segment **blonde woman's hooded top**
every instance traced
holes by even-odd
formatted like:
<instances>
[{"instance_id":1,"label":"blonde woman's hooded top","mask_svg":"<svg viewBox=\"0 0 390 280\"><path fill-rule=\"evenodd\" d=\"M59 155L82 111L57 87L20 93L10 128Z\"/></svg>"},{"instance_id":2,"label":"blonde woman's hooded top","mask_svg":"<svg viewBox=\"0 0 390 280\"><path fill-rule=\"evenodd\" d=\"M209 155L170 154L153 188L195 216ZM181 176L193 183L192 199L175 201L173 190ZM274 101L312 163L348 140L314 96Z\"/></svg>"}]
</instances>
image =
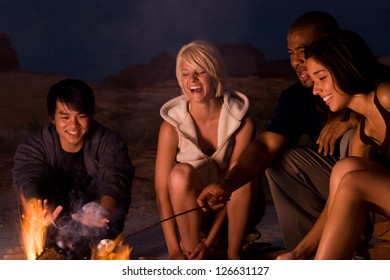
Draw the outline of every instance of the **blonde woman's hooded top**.
<instances>
[{"instance_id":1,"label":"blonde woman's hooded top","mask_svg":"<svg viewBox=\"0 0 390 280\"><path fill-rule=\"evenodd\" d=\"M236 91L226 91L221 99L223 100L218 126L218 146L215 152L210 156L205 155L198 146L197 136L193 120L188 109L188 101L185 95L179 96L168 101L161 107L160 114L164 120L174 126L178 134L178 147L176 157L177 163L186 163L190 164L197 170L204 185L217 181L224 176L228 169L231 155L235 144L232 136L240 126L242 120L245 116L249 107L249 99L243 94Z\"/></svg>"}]
</instances>

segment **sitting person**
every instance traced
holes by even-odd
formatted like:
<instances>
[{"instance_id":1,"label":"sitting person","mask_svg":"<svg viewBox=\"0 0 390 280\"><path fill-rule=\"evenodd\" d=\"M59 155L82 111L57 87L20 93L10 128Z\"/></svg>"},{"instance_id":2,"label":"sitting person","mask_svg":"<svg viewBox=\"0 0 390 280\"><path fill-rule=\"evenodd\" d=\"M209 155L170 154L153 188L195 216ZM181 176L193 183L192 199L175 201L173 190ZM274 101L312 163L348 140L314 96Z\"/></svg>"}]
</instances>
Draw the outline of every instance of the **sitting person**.
<instances>
[{"instance_id":1,"label":"sitting person","mask_svg":"<svg viewBox=\"0 0 390 280\"><path fill-rule=\"evenodd\" d=\"M52 86L47 95L47 110L51 121L41 131L33 135L17 148L14 159L13 174L13 184L17 191L18 197L22 205L27 205L33 199L38 199L45 214L45 221L52 225L47 228L46 248L51 247L59 248L67 254L66 259L89 259L91 255L91 247L104 238L114 238L123 231L124 224L130 203L130 197L134 168L131 162L126 145L118 134L103 126L93 119L95 110L95 99L92 89L85 83L79 80L71 79L65 79Z\"/></svg>"},{"instance_id":2,"label":"sitting person","mask_svg":"<svg viewBox=\"0 0 390 280\"><path fill-rule=\"evenodd\" d=\"M213 44L203 41L194 41L181 48L177 56L176 67L176 75L183 94L172 99L163 105L160 112L163 120L160 128L157 151L155 185L158 208L161 220L197 207L196 199L203 187L222 178L230 168L232 168L241 152L254 136L254 124L247 114L249 102L245 94L225 89L225 67L220 53ZM254 180L233 193L226 207L216 213L193 211L161 223L170 259L203 259L207 257L206 253L213 247L219 233L228 219L228 247L227 254L229 259L242 259L243 241L248 228L255 226L264 212L265 204L261 202L256 204L251 203L259 192L259 182ZM177 224L179 236L175 233Z\"/></svg>"},{"instance_id":3,"label":"sitting person","mask_svg":"<svg viewBox=\"0 0 390 280\"><path fill-rule=\"evenodd\" d=\"M292 250L301 241L314 225L326 203L329 190L329 177L334 164L347 153L349 136L359 122L356 114L351 114L351 118L346 118L343 112L331 113L321 99L312 94L313 82L307 74L305 53L305 49L316 39L327 33L337 32L339 28L337 21L329 14L318 11L312 11L304 14L294 21L289 28L287 34L287 48L290 55L290 62L297 75L297 81L282 92L275 107L273 116L268 126L246 148L241 154L234 168L230 169L224 178L203 188L198 200L200 206L214 204L216 209L229 198L231 193L261 174L266 173L272 197L276 210L286 250ZM304 135L309 141L303 145L299 141Z\"/></svg>"},{"instance_id":4,"label":"sitting person","mask_svg":"<svg viewBox=\"0 0 390 280\"><path fill-rule=\"evenodd\" d=\"M344 30L332 35L326 35L314 42L306 52L308 73L314 82L313 94L320 96L333 112L349 108L362 115L363 119L353 135L350 156L338 161L332 171L330 181L330 192L327 204L315 226L295 249L280 256L279 259L305 259L310 257L315 253L315 259L351 259L363 232L367 211L372 211L390 218L390 146L389 142L390 114L390 68L379 63L369 47L361 37L352 31Z\"/></svg>"}]
</instances>

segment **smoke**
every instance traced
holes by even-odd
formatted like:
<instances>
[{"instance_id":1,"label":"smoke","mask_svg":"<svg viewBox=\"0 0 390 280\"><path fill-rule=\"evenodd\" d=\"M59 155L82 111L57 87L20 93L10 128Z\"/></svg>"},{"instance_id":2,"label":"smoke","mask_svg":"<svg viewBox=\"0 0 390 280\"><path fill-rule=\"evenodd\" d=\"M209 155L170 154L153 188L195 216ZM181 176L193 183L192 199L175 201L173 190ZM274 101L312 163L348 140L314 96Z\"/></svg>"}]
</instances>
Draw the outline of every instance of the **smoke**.
<instances>
[{"instance_id":1,"label":"smoke","mask_svg":"<svg viewBox=\"0 0 390 280\"><path fill-rule=\"evenodd\" d=\"M80 221L73 219L68 215L62 215L56 222L56 227L48 234L49 246L53 246L58 247L66 253L68 259L90 259L91 255L91 250L96 247L97 244L109 234L109 226L101 228L97 227L90 227L83 225ZM98 220L108 217L108 211L102 207L96 202L91 202L82 206L78 212L78 216L81 217L84 215L93 215Z\"/></svg>"}]
</instances>

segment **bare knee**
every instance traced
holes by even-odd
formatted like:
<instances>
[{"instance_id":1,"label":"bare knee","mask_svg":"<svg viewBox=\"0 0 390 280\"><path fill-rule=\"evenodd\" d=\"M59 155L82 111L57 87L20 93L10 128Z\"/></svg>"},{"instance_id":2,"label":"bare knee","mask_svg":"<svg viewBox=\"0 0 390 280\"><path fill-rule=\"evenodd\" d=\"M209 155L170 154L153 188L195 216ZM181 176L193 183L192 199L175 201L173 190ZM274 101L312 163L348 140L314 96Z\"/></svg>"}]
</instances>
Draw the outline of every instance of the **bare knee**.
<instances>
[{"instance_id":1,"label":"bare knee","mask_svg":"<svg viewBox=\"0 0 390 280\"><path fill-rule=\"evenodd\" d=\"M337 195L342 196L344 200L345 199L352 201L352 200L356 200L357 201L362 199L362 186L362 179L361 181L359 174L360 176L361 171L357 170L353 170L348 172L341 178L337 191Z\"/></svg>"},{"instance_id":2,"label":"bare knee","mask_svg":"<svg viewBox=\"0 0 390 280\"><path fill-rule=\"evenodd\" d=\"M193 187L194 186L199 184L199 180L195 171L194 167L189 164L184 163L180 163L173 167L173 168L170 174L169 180L169 184L170 190L174 190L176 194L177 193L186 192L190 191Z\"/></svg>"},{"instance_id":3,"label":"bare knee","mask_svg":"<svg viewBox=\"0 0 390 280\"><path fill-rule=\"evenodd\" d=\"M334 194L338 190L339 186L347 184L350 185L356 183L355 176L357 170L363 168L361 160L354 157L347 157L337 162L334 167L331 174L330 183L331 192L329 193Z\"/></svg>"}]
</instances>

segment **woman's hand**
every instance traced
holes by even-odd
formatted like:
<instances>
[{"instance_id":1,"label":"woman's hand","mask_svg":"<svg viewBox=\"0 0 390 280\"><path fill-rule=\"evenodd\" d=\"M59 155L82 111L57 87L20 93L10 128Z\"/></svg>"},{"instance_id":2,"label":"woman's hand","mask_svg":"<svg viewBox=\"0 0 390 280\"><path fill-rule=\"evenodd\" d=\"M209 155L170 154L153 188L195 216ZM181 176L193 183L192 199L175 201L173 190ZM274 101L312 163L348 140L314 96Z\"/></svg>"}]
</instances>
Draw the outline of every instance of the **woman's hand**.
<instances>
[{"instance_id":1,"label":"woman's hand","mask_svg":"<svg viewBox=\"0 0 390 280\"><path fill-rule=\"evenodd\" d=\"M189 260L202 260L206 257L208 252L208 248L203 240L194 248L195 249L191 252L187 252L186 255Z\"/></svg>"},{"instance_id":2,"label":"woman's hand","mask_svg":"<svg viewBox=\"0 0 390 280\"><path fill-rule=\"evenodd\" d=\"M295 251L288 251L286 252L285 252L281 254L276 257L276 260L301 260L301 258L299 258Z\"/></svg>"}]
</instances>

